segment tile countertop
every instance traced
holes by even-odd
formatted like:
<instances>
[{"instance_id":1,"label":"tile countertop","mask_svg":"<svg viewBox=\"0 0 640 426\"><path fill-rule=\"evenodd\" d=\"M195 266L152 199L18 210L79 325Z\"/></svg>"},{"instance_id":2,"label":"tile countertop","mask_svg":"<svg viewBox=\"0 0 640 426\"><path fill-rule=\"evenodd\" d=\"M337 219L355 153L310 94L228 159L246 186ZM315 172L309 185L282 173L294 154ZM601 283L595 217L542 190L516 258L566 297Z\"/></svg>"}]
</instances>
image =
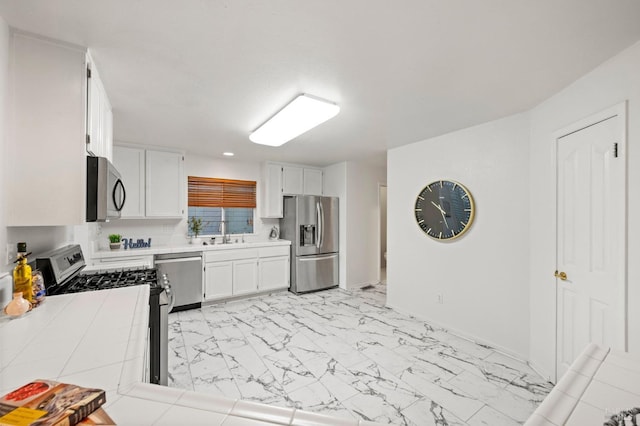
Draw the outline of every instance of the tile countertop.
<instances>
[{"instance_id":1,"label":"tile countertop","mask_svg":"<svg viewBox=\"0 0 640 426\"><path fill-rule=\"evenodd\" d=\"M104 389L107 394L106 412L120 425L174 425L178 424L240 426L262 425L373 426L377 423L332 417L295 409L271 406L213 395L143 383L148 315L149 286L140 286L48 297L42 305L21 317L13 319L0 315L0 394L3 395L35 379L49 379Z\"/></svg>"},{"instance_id":2,"label":"tile countertop","mask_svg":"<svg viewBox=\"0 0 640 426\"><path fill-rule=\"evenodd\" d=\"M92 259L103 259L123 257L129 257L170 253L199 252L237 249L281 246L290 246L291 242L288 240L280 240L276 240L253 242L220 244L210 245L198 245L188 244L173 246L162 246L147 248L136 249L102 250L97 251L92 254Z\"/></svg>"},{"instance_id":3,"label":"tile countertop","mask_svg":"<svg viewBox=\"0 0 640 426\"><path fill-rule=\"evenodd\" d=\"M569 369L524 425L527 426L545 426L603 424L607 413L607 420L614 414L640 406L640 356L600 347L591 343L572 364Z\"/></svg>"}]
</instances>

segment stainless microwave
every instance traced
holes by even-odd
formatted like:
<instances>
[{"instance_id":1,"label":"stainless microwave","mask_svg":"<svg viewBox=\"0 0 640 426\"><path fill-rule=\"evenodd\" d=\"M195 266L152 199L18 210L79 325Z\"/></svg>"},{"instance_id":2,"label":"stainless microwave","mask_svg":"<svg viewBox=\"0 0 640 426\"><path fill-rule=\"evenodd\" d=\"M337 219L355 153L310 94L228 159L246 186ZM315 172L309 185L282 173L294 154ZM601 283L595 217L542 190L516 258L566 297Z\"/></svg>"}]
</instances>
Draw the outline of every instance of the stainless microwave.
<instances>
[{"instance_id":1,"label":"stainless microwave","mask_svg":"<svg viewBox=\"0 0 640 426\"><path fill-rule=\"evenodd\" d=\"M111 219L120 218L122 209L124 206L126 198L126 191L120 174L106 157L87 156L87 185L86 208L86 222L104 222Z\"/></svg>"}]
</instances>

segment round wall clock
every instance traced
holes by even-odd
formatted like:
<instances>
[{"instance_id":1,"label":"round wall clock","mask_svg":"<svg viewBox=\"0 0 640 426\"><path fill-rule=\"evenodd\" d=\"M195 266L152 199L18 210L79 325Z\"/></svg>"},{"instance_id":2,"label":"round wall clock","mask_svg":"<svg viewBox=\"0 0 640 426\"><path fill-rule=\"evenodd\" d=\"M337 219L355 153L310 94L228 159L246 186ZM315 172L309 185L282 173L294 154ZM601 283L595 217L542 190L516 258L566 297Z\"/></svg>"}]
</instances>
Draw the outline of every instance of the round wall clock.
<instances>
[{"instance_id":1,"label":"round wall clock","mask_svg":"<svg viewBox=\"0 0 640 426\"><path fill-rule=\"evenodd\" d=\"M437 240L449 240L457 238L464 234L470 227L474 217L474 201L468 189L456 182L448 180L440 180L428 184L418 195L415 204L415 215L417 223L426 234Z\"/></svg>"}]
</instances>

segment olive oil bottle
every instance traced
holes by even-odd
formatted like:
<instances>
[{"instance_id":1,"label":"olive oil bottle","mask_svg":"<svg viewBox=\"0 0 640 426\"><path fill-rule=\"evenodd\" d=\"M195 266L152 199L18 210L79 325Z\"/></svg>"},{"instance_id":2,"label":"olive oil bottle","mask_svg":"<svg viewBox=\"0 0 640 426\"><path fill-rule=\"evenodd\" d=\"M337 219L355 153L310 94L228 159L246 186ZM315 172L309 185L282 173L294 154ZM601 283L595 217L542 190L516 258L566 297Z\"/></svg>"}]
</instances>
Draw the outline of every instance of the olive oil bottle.
<instances>
[{"instance_id":1,"label":"olive oil bottle","mask_svg":"<svg viewBox=\"0 0 640 426\"><path fill-rule=\"evenodd\" d=\"M20 292L23 294L23 298L32 303L33 301L32 268L27 263L27 256L31 253L27 253L26 243L20 242L17 246L17 258L15 262L17 265L13 271L13 282L14 292Z\"/></svg>"}]
</instances>

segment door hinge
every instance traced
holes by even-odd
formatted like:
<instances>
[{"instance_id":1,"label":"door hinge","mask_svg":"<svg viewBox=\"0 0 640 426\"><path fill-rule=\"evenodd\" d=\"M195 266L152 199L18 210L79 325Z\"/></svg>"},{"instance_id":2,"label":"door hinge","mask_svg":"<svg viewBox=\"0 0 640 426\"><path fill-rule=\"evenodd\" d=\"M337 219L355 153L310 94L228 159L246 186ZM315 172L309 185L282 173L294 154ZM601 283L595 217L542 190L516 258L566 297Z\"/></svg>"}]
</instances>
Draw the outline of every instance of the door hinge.
<instances>
[{"instance_id":1,"label":"door hinge","mask_svg":"<svg viewBox=\"0 0 640 426\"><path fill-rule=\"evenodd\" d=\"M91 78L91 69L89 68L87 68L87 72L86 74L87 78Z\"/></svg>"},{"instance_id":2,"label":"door hinge","mask_svg":"<svg viewBox=\"0 0 640 426\"><path fill-rule=\"evenodd\" d=\"M614 158L618 158L618 143L614 143Z\"/></svg>"}]
</instances>

